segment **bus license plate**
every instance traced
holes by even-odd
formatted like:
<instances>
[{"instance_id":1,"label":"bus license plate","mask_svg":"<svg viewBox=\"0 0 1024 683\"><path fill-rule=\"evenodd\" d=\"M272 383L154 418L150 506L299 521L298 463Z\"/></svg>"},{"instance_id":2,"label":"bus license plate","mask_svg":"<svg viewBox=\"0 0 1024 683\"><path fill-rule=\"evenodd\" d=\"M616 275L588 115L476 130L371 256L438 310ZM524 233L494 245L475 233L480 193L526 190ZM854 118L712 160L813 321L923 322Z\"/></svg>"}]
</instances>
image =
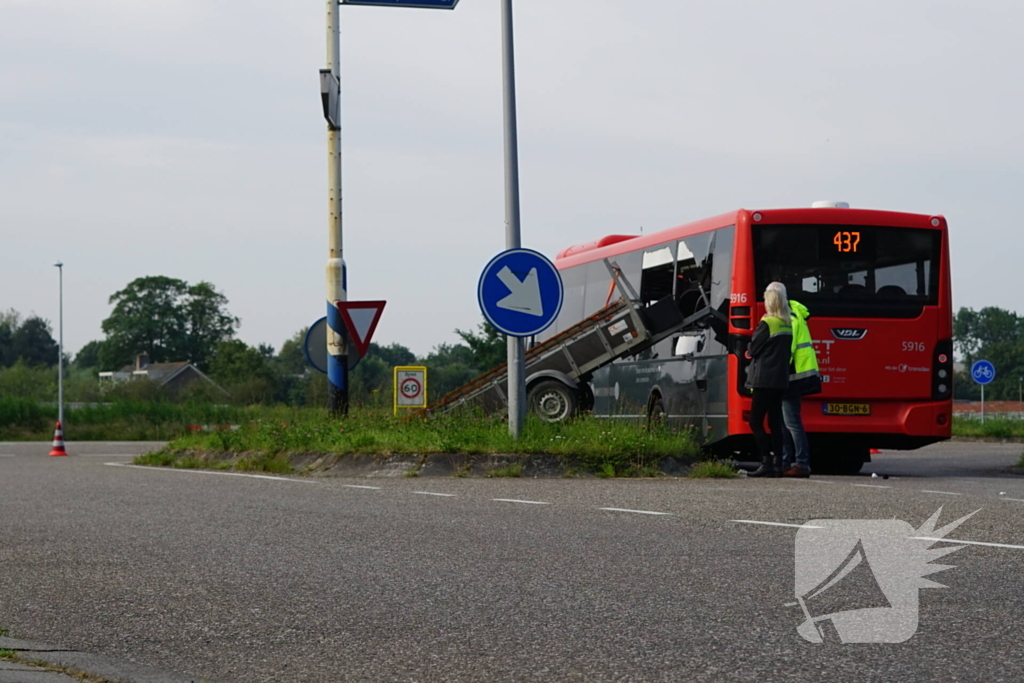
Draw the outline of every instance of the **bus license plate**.
<instances>
[{"instance_id":1,"label":"bus license plate","mask_svg":"<svg viewBox=\"0 0 1024 683\"><path fill-rule=\"evenodd\" d=\"M823 413L829 415L870 415L870 404L850 403L823 403Z\"/></svg>"}]
</instances>

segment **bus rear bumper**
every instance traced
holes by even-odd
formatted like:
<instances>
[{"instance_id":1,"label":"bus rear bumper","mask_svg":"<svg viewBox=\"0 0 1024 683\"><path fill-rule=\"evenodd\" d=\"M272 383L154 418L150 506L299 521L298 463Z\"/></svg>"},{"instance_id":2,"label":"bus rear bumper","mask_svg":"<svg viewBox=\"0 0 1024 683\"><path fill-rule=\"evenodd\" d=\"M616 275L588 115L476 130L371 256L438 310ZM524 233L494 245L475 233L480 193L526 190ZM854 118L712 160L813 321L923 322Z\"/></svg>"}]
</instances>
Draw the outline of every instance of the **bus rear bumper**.
<instances>
[{"instance_id":1,"label":"bus rear bumper","mask_svg":"<svg viewBox=\"0 0 1024 683\"><path fill-rule=\"evenodd\" d=\"M865 415L836 415L824 413L825 401L812 397L805 399L802 406L802 420L812 446L864 448L916 449L951 437L952 401L923 402L917 401L868 400L829 401L829 403L847 403L868 404L870 412ZM743 416L731 414L729 422L729 436L751 435L745 410Z\"/></svg>"}]
</instances>

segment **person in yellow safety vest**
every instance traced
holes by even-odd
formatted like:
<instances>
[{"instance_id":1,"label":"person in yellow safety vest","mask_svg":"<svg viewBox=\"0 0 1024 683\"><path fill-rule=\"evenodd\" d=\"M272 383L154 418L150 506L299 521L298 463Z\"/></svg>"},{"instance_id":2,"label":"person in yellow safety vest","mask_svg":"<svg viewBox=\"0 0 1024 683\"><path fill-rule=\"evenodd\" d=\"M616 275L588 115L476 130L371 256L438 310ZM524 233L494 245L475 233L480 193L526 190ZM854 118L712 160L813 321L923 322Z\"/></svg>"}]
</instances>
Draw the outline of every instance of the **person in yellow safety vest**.
<instances>
[{"instance_id":1,"label":"person in yellow safety vest","mask_svg":"<svg viewBox=\"0 0 1024 683\"><path fill-rule=\"evenodd\" d=\"M789 300L792 316L793 338L791 371L788 387L783 397L782 409L785 425L783 467L783 476L788 477L806 478L810 476L811 471L808 439L801 419L801 405L803 396L820 393L822 389L818 363L807 321L810 316L808 309L798 301Z\"/></svg>"}]
</instances>

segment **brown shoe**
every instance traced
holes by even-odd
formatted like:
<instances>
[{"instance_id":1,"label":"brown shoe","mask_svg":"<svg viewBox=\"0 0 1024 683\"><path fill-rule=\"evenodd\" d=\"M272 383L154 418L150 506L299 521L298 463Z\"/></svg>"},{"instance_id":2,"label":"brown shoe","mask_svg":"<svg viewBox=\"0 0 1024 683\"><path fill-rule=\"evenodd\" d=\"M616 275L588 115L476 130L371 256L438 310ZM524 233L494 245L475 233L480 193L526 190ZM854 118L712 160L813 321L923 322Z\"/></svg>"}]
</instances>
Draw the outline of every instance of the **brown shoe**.
<instances>
[{"instance_id":1,"label":"brown shoe","mask_svg":"<svg viewBox=\"0 0 1024 683\"><path fill-rule=\"evenodd\" d=\"M798 465L796 465L783 472L783 477L802 478L809 478L811 473L809 469Z\"/></svg>"}]
</instances>

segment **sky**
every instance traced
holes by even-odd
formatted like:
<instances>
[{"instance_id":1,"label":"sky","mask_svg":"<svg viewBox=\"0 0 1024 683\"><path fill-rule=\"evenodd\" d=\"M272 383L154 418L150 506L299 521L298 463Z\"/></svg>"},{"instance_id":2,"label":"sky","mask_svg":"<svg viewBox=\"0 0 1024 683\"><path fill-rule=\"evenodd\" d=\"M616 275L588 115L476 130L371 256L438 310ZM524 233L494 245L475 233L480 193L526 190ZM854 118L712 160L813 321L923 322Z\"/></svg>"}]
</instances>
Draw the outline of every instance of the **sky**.
<instances>
[{"instance_id":1,"label":"sky","mask_svg":"<svg viewBox=\"0 0 1024 683\"><path fill-rule=\"evenodd\" d=\"M1024 312L1020 198L1024 180L1024 41L1019 40L1024 4L1014 0L796 0L697 2L674 0L515 0L515 33L523 245L548 254L607 234L651 232L740 208L803 207L821 199L847 200L852 206L945 215L949 219L955 307L998 306ZM0 0L0 306L58 321L58 259L64 262L64 340L70 353L101 335L110 295L138 276L159 275L212 283L227 296L244 342L280 344L324 314L324 268L327 255L327 158L318 75L326 60L325 2L309 0L89 0ZM454 11L369 7L342 7L344 248L351 300L387 299L375 341L402 343L421 356L481 322L475 290L481 268L505 247L500 8L498 0L462 0Z\"/></svg>"}]
</instances>

